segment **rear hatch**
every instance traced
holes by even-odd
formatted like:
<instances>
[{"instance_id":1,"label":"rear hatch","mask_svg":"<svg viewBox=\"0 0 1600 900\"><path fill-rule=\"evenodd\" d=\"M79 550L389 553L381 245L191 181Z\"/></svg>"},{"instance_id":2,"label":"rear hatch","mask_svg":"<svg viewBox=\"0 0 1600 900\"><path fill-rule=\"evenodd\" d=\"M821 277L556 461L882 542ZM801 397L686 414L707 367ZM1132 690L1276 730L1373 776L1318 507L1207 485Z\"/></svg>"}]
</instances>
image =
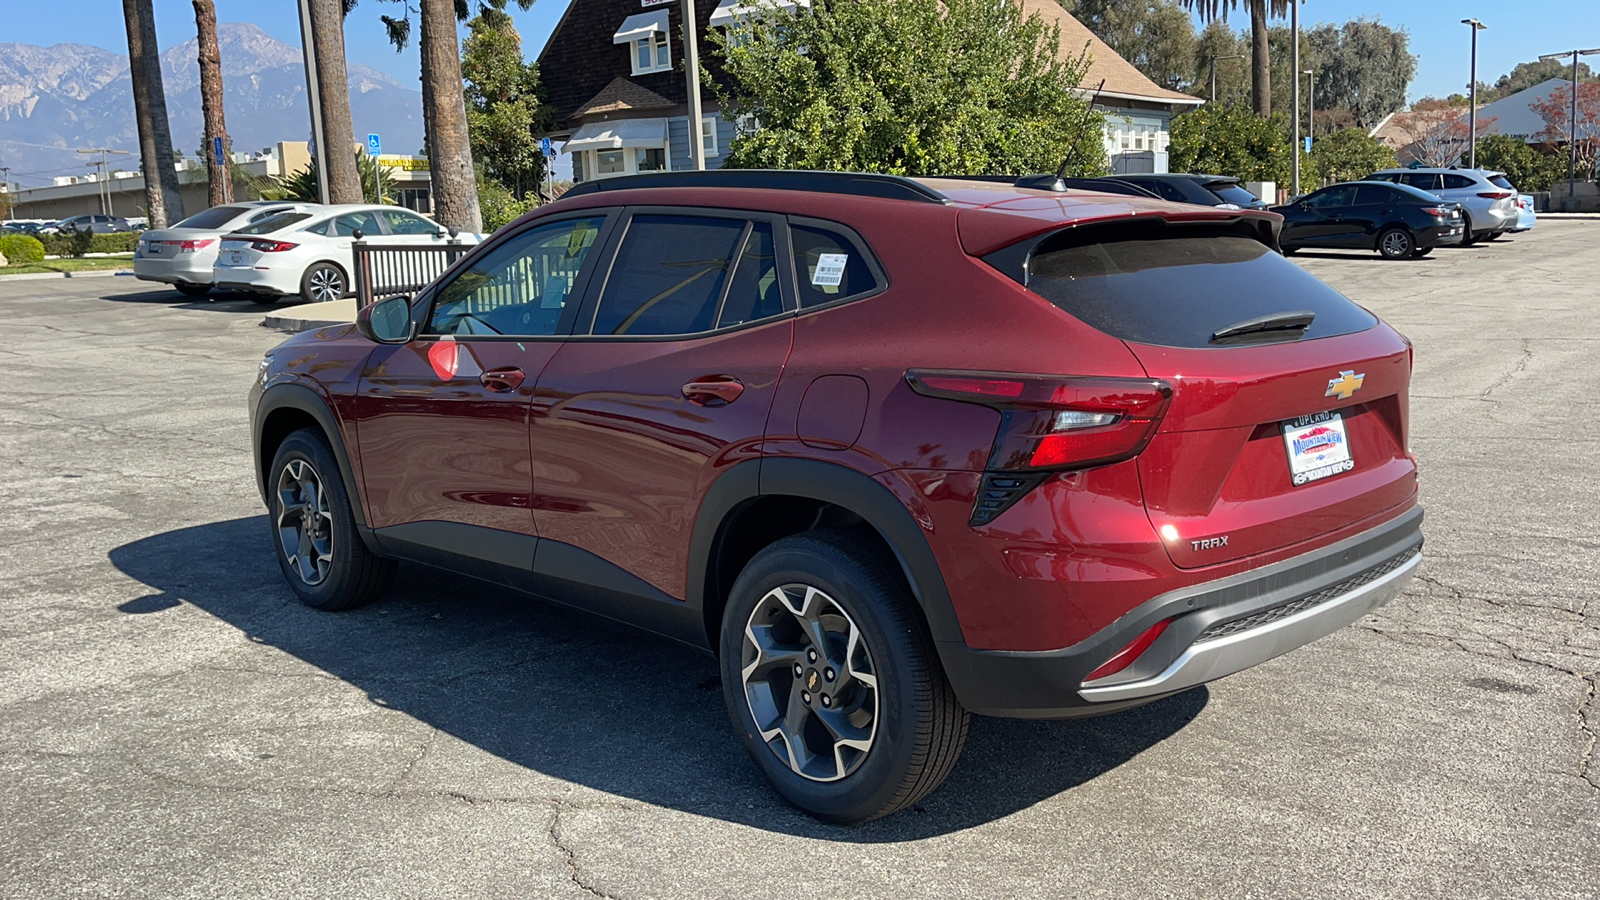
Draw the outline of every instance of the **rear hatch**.
<instances>
[{"instance_id":1,"label":"rear hatch","mask_svg":"<svg viewBox=\"0 0 1600 900\"><path fill-rule=\"evenodd\" d=\"M1415 466L1406 446L1410 346L1405 339L1358 306L1265 245L1257 225L1168 224L1147 220L1067 230L1038 244L1029 263L1028 287L1072 315L1126 343L1149 375L1172 384L1174 395L1158 431L1136 460L1148 513L1175 564L1185 568L1212 565L1307 541L1404 503L1416 490Z\"/></svg>"}]
</instances>

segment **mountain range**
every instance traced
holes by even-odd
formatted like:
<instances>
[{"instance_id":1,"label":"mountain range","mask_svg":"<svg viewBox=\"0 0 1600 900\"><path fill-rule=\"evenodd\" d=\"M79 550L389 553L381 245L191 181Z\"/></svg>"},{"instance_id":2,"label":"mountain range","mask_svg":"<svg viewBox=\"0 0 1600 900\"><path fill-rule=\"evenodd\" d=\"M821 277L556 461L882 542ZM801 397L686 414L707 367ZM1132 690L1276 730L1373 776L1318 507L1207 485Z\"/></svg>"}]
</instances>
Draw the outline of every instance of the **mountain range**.
<instances>
[{"instance_id":1,"label":"mountain range","mask_svg":"<svg viewBox=\"0 0 1600 900\"><path fill-rule=\"evenodd\" d=\"M9 180L23 188L50 184L53 177L86 173L89 157L75 152L75 148L104 147L129 151L130 157L113 157L114 168L138 169L138 142L127 56L101 48L75 44L35 45L0 42L0 166L10 167ZM309 141L309 116L301 51L247 23L223 23L218 26L228 132L235 152L260 151L280 141ZM370 132L381 133L386 152L417 153L423 142L421 95L380 72L353 64L348 69L352 115L358 139ZM192 158L202 152L203 130L196 39L189 39L161 53L164 88L175 151Z\"/></svg>"}]
</instances>

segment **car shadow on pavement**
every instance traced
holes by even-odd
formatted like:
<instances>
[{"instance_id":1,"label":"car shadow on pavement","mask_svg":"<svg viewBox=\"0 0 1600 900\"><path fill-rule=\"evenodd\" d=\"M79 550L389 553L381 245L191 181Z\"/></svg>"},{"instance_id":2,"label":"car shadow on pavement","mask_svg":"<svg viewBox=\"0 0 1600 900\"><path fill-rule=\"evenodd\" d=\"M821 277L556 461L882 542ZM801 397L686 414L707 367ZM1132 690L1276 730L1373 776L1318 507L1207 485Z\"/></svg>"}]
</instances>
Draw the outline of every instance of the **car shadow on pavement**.
<instances>
[{"instance_id":1,"label":"car shadow on pavement","mask_svg":"<svg viewBox=\"0 0 1600 900\"><path fill-rule=\"evenodd\" d=\"M272 310L272 305L256 302L249 294L232 292L213 292L198 298L187 296L175 290L150 289L141 291L101 295L100 299L120 303L161 304L178 309L207 310L226 313L254 313L264 315Z\"/></svg>"},{"instance_id":2,"label":"car shadow on pavement","mask_svg":"<svg viewBox=\"0 0 1600 900\"><path fill-rule=\"evenodd\" d=\"M255 642L275 648L361 689L377 705L396 710L522 767L625 798L789 834L852 842L898 842L941 835L992 822L1096 778L1178 732L1204 709L1209 694L1201 687L1135 710L1095 719L1043 722L975 717L963 757L945 786L914 808L880 821L849 827L822 824L789 807L768 788L732 736L712 657L618 624L463 577L406 565L389 597L371 607L344 613L323 613L301 606L283 584L269 542L265 517L251 517L164 532L115 548L108 556L117 569L156 591L118 606L128 614L158 614L187 602L239 629ZM474 786L460 783L449 788L471 796Z\"/></svg>"}]
</instances>

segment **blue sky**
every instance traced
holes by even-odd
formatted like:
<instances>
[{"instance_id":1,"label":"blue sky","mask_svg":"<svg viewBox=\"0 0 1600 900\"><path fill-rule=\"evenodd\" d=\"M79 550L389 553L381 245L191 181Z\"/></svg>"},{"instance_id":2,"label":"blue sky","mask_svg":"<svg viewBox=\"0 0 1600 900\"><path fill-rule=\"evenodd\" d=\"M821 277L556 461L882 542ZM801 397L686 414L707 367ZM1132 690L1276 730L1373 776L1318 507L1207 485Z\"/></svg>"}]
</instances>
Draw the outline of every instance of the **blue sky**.
<instances>
[{"instance_id":1,"label":"blue sky","mask_svg":"<svg viewBox=\"0 0 1600 900\"><path fill-rule=\"evenodd\" d=\"M1475 16L1490 26L1479 38L1479 79L1490 82L1516 64L1547 53L1600 46L1600 18L1594 0L1537 0L1512 7L1483 0L1311 0L1302 5L1303 25L1367 16L1407 29L1419 63L1410 96L1443 95L1466 88L1469 69L1469 29L1458 21ZM30 15L8 17L0 41L37 44L80 43L126 52L120 5L111 0L51 0L30 5ZM398 54L387 44L378 15L398 13L399 4L388 0L361 0L346 22L347 54L350 60L383 71L407 86L415 86L419 66L415 48ZM219 21L251 21L276 38L298 46L300 42L296 0L217 0ZM529 57L535 57L565 10L569 0L538 0L527 13L512 8ZM193 35L193 13L190 0L155 0L159 42L164 49ZM1229 19L1242 29L1249 21L1241 12Z\"/></svg>"}]
</instances>

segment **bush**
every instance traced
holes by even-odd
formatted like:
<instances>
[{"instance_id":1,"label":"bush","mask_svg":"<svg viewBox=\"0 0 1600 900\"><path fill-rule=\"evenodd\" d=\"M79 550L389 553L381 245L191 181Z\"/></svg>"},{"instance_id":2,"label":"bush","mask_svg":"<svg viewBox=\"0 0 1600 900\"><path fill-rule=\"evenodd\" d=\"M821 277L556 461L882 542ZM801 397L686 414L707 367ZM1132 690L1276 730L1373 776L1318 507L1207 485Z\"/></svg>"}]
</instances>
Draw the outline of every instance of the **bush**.
<instances>
[{"instance_id":1,"label":"bush","mask_svg":"<svg viewBox=\"0 0 1600 900\"><path fill-rule=\"evenodd\" d=\"M4 256L10 265L27 265L41 263L45 256L45 247L37 238L24 234L9 234L0 237L0 255Z\"/></svg>"},{"instance_id":2,"label":"bush","mask_svg":"<svg viewBox=\"0 0 1600 900\"><path fill-rule=\"evenodd\" d=\"M1332 183L1363 179L1377 171L1396 166L1395 153L1361 128L1345 128L1314 140L1312 155L1317 173L1324 182Z\"/></svg>"},{"instance_id":3,"label":"bush","mask_svg":"<svg viewBox=\"0 0 1600 900\"><path fill-rule=\"evenodd\" d=\"M1519 192L1533 192L1549 190L1554 182L1565 179L1567 158L1545 155L1534 149L1519 138L1507 135L1495 134L1482 137L1477 144L1476 161L1481 168L1506 172L1506 177Z\"/></svg>"},{"instance_id":4,"label":"bush","mask_svg":"<svg viewBox=\"0 0 1600 900\"><path fill-rule=\"evenodd\" d=\"M139 235L135 231L126 233L94 234L88 238L87 246L82 252L73 253L73 234L43 234L36 236L43 244L45 253L56 256L71 256L89 252L100 253L130 253L135 249ZM80 233L78 240L84 240Z\"/></svg>"},{"instance_id":5,"label":"bush","mask_svg":"<svg viewBox=\"0 0 1600 900\"><path fill-rule=\"evenodd\" d=\"M492 233L539 205L536 193L530 192L525 199L519 201L511 191L492 178L480 177L478 181L479 201L485 235Z\"/></svg>"},{"instance_id":6,"label":"bush","mask_svg":"<svg viewBox=\"0 0 1600 900\"><path fill-rule=\"evenodd\" d=\"M67 235L69 252L70 256L76 258L82 257L90 252L93 244L94 231L86 229L82 230L74 229L69 231Z\"/></svg>"},{"instance_id":7,"label":"bush","mask_svg":"<svg viewBox=\"0 0 1600 900\"><path fill-rule=\"evenodd\" d=\"M1234 176L1244 181L1271 181L1286 187L1291 177L1292 158L1286 118L1280 113L1269 119L1261 119L1242 106L1226 107L1209 105L1176 117L1171 124L1170 171Z\"/></svg>"}]
</instances>

